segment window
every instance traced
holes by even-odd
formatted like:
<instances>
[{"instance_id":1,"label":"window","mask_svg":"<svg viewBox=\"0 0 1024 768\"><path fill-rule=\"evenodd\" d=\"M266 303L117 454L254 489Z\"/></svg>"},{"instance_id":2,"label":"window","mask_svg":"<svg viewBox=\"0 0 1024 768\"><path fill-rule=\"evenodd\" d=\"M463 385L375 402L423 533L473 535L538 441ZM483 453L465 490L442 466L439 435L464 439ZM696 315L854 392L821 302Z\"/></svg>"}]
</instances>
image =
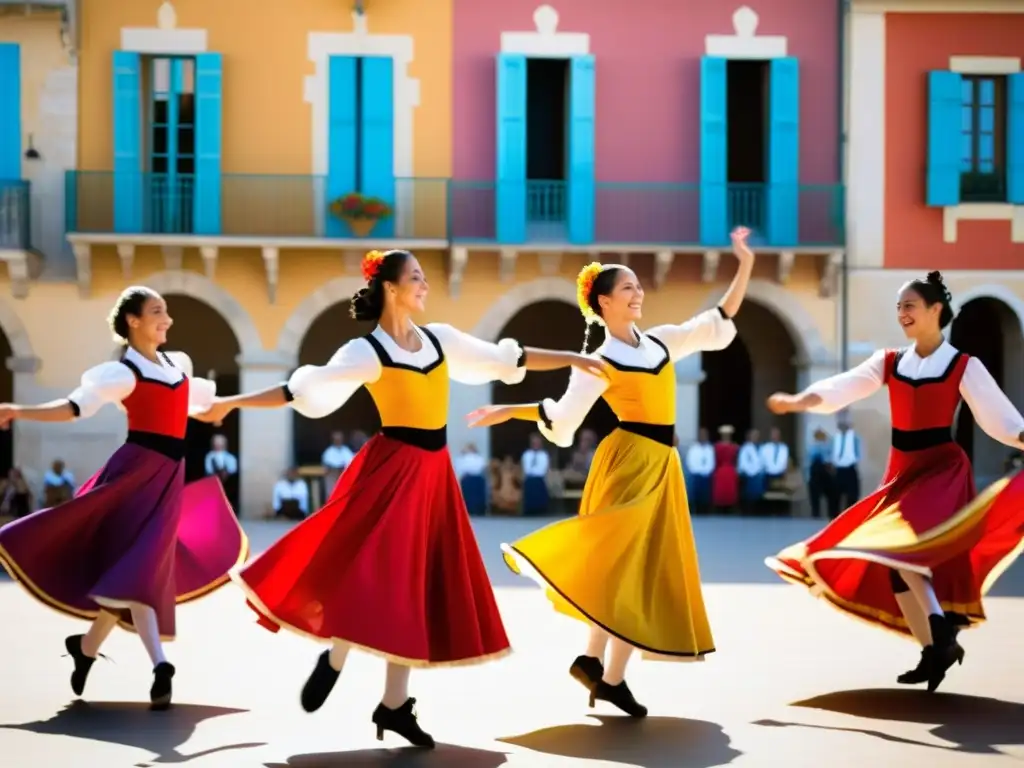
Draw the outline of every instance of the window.
<instances>
[{"instance_id":1,"label":"window","mask_svg":"<svg viewBox=\"0 0 1024 768\"><path fill-rule=\"evenodd\" d=\"M1002 202L1006 200L1005 147L1007 114L1005 101L1006 89L1005 77L998 76L966 76L962 77L961 110L960 189L962 202Z\"/></svg>"},{"instance_id":2,"label":"window","mask_svg":"<svg viewBox=\"0 0 1024 768\"><path fill-rule=\"evenodd\" d=\"M190 233L192 228L195 169L195 60L190 58L170 58L160 57L147 60L144 85L147 96L146 140L148 160L146 169L149 173L149 216L153 231L167 233Z\"/></svg>"}]
</instances>

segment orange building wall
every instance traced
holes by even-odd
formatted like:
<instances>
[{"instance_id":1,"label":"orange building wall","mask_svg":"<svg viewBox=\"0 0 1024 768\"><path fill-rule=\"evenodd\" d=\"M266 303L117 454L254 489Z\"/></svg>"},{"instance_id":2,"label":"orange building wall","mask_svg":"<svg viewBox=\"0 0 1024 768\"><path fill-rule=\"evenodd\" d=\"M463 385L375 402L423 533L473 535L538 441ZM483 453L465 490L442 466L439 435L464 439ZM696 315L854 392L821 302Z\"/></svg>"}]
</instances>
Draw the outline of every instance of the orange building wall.
<instances>
[{"instance_id":1,"label":"orange building wall","mask_svg":"<svg viewBox=\"0 0 1024 768\"><path fill-rule=\"evenodd\" d=\"M942 235L942 209L925 206L925 175L927 155L927 71L948 69L950 55L1024 57L1024 14L911 14L886 14L886 28L885 267L909 269L1020 269L1024 262L1024 244L1010 243L1010 221L961 221L958 225L958 243L944 243Z\"/></svg>"}]
</instances>

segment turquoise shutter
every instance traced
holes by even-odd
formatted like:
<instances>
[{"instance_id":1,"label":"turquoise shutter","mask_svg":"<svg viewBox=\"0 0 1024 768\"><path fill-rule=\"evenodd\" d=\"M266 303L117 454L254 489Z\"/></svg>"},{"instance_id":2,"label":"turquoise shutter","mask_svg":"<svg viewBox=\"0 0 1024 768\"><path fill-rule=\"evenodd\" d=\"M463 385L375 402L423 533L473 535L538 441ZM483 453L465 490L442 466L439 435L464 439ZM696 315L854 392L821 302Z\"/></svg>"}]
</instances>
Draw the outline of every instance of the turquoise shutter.
<instances>
[{"instance_id":1,"label":"turquoise shutter","mask_svg":"<svg viewBox=\"0 0 1024 768\"><path fill-rule=\"evenodd\" d=\"M767 242L774 246L797 246L799 239L799 137L800 87L798 58L786 57L770 61L768 197L767 202Z\"/></svg>"},{"instance_id":2,"label":"turquoise shutter","mask_svg":"<svg viewBox=\"0 0 1024 768\"><path fill-rule=\"evenodd\" d=\"M497 242L508 244L524 243L526 239L526 203L527 199L526 156L526 56L514 54L499 54L497 62L496 191L495 227Z\"/></svg>"},{"instance_id":3,"label":"turquoise shutter","mask_svg":"<svg viewBox=\"0 0 1024 768\"><path fill-rule=\"evenodd\" d=\"M20 75L20 48L18 44L10 43L0 43L0 179L21 179L22 150L21 145L21 98Z\"/></svg>"},{"instance_id":4,"label":"turquoise shutter","mask_svg":"<svg viewBox=\"0 0 1024 768\"><path fill-rule=\"evenodd\" d=\"M595 223L595 103L596 97L595 60L592 55L572 57L570 64L570 105L568 155L568 237L570 242L576 244L588 244L594 241Z\"/></svg>"},{"instance_id":5,"label":"turquoise shutter","mask_svg":"<svg viewBox=\"0 0 1024 768\"><path fill-rule=\"evenodd\" d=\"M366 195L381 198L392 207L393 215L378 222L373 232L374 237L391 238L395 236L396 200L396 184L394 168L394 126L393 61L391 57L364 57L361 62L360 159L360 191Z\"/></svg>"},{"instance_id":6,"label":"turquoise shutter","mask_svg":"<svg viewBox=\"0 0 1024 768\"><path fill-rule=\"evenodd\" d=\"M358 184L356 176L357 144L357 97L356 58L332 55L329 60L328 107L328 155L326 188L327 206L343 195L358 191ZM326 222L326 236L340 237L349 234L345 223L332 214L328 214Z\"/></svg>"},{"instance_id":7,"label":"turquoise shutter","mask_svg":"<svg viewBox=\"0 0 1024 768\"><path fill-rule=\"evenodd\" d=\"M195 129L195 159L194 234L209 235L221 234L222 117L222 56L218 53L204 53L196 56L195 63L196 122Z\"/></svg>"},{"instance_id":8,"label":"turquoise shutter","mask_svg":"<svg viewBox=\"0 0 1024 768\"><path fill-rule=\"evenodd\" d=\"M1007 76L1006 110L1007 114L1006 148L1007 202L1018 205L1024 204L1024 72Z\"/></svg>"},{"instance_id":9,"label":"turquoise shutter","mask_svg":"<svg viewBox=\"0 0 1024 768\"><path fill-rule=\"evenodd\" d=\"M727 102L726 59L714 57L702 57L701 62L701 89L700 112L701 129L700 198L700 238L702 244L714 246L726 245L729 239L728 222L727 151Z\"/></svg>"},{"instance_id":10,"label":"turquoise shutter","mask_svg":"<svg viewBox=\"0 0 1024 768\"><path fill-rule=\"evenodd\" d=\"M114 205L114 230L119 233L139 233L143 230L142 205L141 128L142 130L140 56L135 52L115 51L113 55L113 95Z\"/></svg>"},{"instance_id":11,"label":"turquoise shutter","mask_svg":"<svg viewBox=\"0 0 1024 768\"><path fill-rule=\"evenodd\" d=\"M957 73L946 71L930 71L929 76L929 96L926 198L927 205L939 207L958 205L960 201L962 116L962 77Z\"/></svg>"}]
</instances>

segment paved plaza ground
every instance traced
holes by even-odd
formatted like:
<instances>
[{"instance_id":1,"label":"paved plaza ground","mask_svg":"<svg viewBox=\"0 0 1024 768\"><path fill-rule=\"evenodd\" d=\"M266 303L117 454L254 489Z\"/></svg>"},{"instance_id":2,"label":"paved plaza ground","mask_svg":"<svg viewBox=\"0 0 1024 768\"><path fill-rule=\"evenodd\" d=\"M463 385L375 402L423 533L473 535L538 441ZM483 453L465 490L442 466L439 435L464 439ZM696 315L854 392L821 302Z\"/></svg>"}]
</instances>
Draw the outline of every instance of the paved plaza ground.
<instances>
[{"instance_id":1,"label":"paved plaza ground","mask_svg":"<svg viewBox=\"0 0 1024 768\"><path fill-rule=\"evenodd\" d=\"M378 744L369 717L382 692L383 662L353 655L331 699L320 712L308 716L298 707L298 692L320 648L286 633L274 635L256 626L238 591L232 585L178 612L179 640L167 648L177 668L174 709L152 714L145 707L151 675L144 649L135 637L117 632L90 676L87 703L74 701L67 682L71 659L61 658L63 638L84 626L38 606L10 581L0 580L3 651L0 673L0 767L9 768L123 768L188 763L191 768L482 768L636 766L647 768L777 767L793 768L984 767L1020 763L1024 751L1024 562L1008 572L988 602L990 624L961 636L968 656L935 696L895 686L894 676L917 661L912 644L844 618L797 587L781 583L762 564L763 557L815 530L814 520L697 519L696 530L718 652L702 664L633 662L629 685L652 713L645 721L629 721L603 703L589 711L584 690L567 676L567 666L583 647L584 627L552 613L537 588L505 570L497 546L541 524L532 520L484 519L475 523L515 651L508 659L480 667L414 672L412 684L422 724L440 743L434 753L415 753L390 733ZM277 523L247 525L257 552L285 531Z\"/></svg>"}]
</instances>

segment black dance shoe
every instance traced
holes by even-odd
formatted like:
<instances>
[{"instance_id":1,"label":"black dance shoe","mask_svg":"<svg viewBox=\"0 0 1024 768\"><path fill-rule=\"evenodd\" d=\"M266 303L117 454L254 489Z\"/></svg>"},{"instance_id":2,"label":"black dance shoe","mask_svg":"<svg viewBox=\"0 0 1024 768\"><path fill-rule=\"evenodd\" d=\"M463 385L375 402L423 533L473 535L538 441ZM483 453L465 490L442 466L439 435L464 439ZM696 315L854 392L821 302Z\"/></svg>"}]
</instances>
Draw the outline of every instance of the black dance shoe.
<instances>
[{"instance_id":1,"label":"black dance shoe","mask_svg":"<svg viewBox=\"0 0 1024 768\"><path fill-rule=\"evenodd\" d=\"M957 633L948 621L945 616L933 614L928 617L933 640L933 644L924 650L930 651L930 658L928 663L929 673L927 680L927 691L935 692L944 679L949 669L955 664L962 664L965 656L965 651L956 640Z\"/></svg>"},{"instance_id":2,"label":"black dance shoe","mask_svg":"<svg viewBox=\"0 0 1024 768\"><path fill-rule=\"evenodd\" d=\"M435 748L435 742L431 735L422 730L418 723L414 707L416 699L411 697L397 709L390 709L382 704L378 705L372 716L372 721L377 727L377 740L383 740L385 730L393 732L410 742L414 746L429 749Z\"/></svg>"},{"instance_id":3,"label":"black dance shoe","mask_svg":"<svg viewBox=\"0 0 1024 768\"><path fill-rule=\"evenodd\" d=\"M585 687L588 691L592 691L595 686L601 681L604 673L604 669L602 661L599 658L582 655L575 659L570 668L569 672L572 677Z\"/></svg>"},{"instance_id":4,"label":"black dance shoe","mask_svg":"<svg viewBox=\"0 0 1024 768\"><path fill-rule=\"evenodd\" d=\"M897 683L904 685L914 685L927 682L929 678L931 655L929 651L930 646L922 648L919 664L916 667L901 674L897 678Z\"/></svg>"},{"instance_id":5,"label":"black dance shoe","mask_svg":"<svg viewBox=\"0 0 1024 768\"><path fill-rule=\"evenodd\" d=\"M65 638L65 648L74 662L75 668L71 675L70 682L73 693L78 697L83 694L88 675L96 659L88 656L82 651L82 641L85 635L75 635Z\"/></svg>"},{"instance_id":6,"label":"black dance shoe","mask_svg":"<svg viewBox=\"0 0 1024 768\"><path fill-rule=\"evenodd\" d=\"M589 702L590 708L594 707L597 700L606 701L632 717L642 718L647 716L648 712L646 707L637 702L625 681L613 686L601 680L592 690Z\"/></svg>"},{"instance_id":7,"label":"black dance shoe","mask_svg":"<svg viewBox=\"0 0 1024 768\"><path fill-rule=\"evenodd\" d=\"M323 705L331 692L339 677L340 672L333 669L329 662L330 651L326 650L321 654L313 671L303 687L300 697L301 705L306 712L315 712Z\"/></svg>"},{"instance_id":8,"label":"black dance shoe","mask_svg":"<svg viewBox=\"0 0 1024 768\"><path fill-rule=\"evenodd\" d=\"M172 693L172 679L175 673L175 667L166 661L158 663L154 669L154 680L150 690L151 710L160 711L168 709L171 705Z\"/></svg>"}]
</instances>

